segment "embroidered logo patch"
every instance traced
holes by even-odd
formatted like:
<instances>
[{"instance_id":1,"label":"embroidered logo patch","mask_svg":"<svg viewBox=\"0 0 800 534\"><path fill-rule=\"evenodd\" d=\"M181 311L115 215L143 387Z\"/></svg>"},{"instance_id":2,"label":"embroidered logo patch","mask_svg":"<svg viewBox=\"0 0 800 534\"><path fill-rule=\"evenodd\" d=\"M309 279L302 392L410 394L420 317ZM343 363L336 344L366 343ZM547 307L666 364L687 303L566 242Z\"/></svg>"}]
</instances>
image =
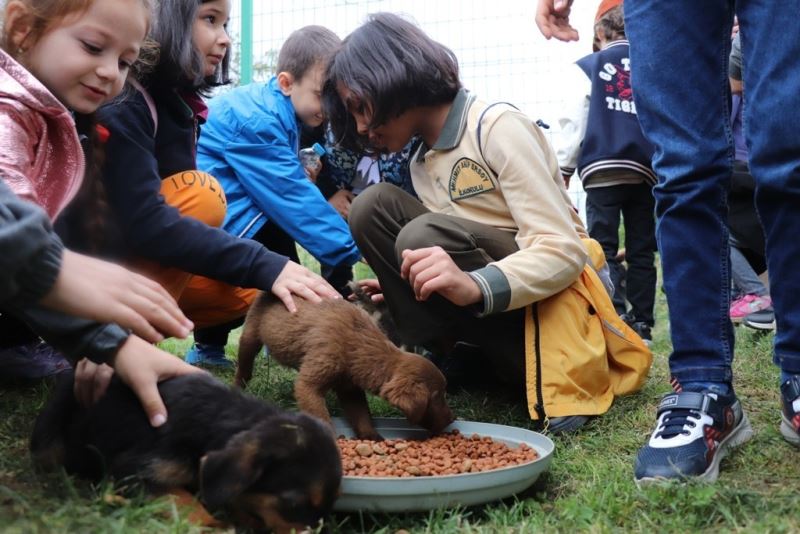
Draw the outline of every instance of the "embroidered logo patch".
<instances>
[{"instance_id":1,"label":"embroidered logo patch","mask_svg":"<svg viewBox=\"0 0 800 534\"><path fill-rule=\"evenodd\" d=\"M667 407L676 405L678 401L678 396L676 395L669 395L671 396L664 397L659 406L659 409Z\"/></svg>"},{"instance_id":2,"label":"embroidered logo patch","mask_svg":"<svg viewBox=\"0 0 800 534\"><path fill-rule=\"evenodd\" d=\"M451 200L458 200L471 197L485 192L494 190L495 186L489 176L488 172L476 162L468 158L461 158L456 162L451 172L449 183L449 193Z\"/></svg>"}]
</instances>

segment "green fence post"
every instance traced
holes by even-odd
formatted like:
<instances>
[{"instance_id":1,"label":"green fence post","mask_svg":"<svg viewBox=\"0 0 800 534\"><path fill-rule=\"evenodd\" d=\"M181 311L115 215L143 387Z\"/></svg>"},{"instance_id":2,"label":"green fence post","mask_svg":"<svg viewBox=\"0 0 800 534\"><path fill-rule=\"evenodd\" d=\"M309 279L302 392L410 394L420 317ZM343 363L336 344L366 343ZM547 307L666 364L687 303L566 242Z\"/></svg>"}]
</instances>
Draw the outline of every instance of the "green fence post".
<instances>
[{"instance_id":1,"label":"green fence post","mask_svg":"<svg viewBox=\"0 0 800 534\"><path fill-rule=\"evenodd\" d=\"M240 66L241 73L240 84L243 85L250 83L252 79L253 51L253 0L241 0L241 19Z\"/></svg>"}]
</instances>

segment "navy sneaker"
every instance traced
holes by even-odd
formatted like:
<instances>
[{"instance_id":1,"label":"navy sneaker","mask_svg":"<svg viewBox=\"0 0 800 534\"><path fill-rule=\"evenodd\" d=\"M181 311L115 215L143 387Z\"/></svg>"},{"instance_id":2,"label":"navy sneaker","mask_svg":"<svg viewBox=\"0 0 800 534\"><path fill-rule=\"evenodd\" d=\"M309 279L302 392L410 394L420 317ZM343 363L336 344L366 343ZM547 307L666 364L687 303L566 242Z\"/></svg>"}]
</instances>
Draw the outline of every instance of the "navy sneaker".
<instances>
[{"instance_id":1,"label":"navy sneaker","mask_svg":"<svg viewBox=\"0 0 800 534\"><path fill-rule=\"evenodd\" d=\"M776 328L776 322L773 308L769 307L762 310L751 313L745 316L741 321L742 324L753 329L765 331L774 331Z\"/></svg>"},{"instance_id":2,"label":"navy sneaker","mask_svg":"<svg viewBox=\"0 0 800 534\"><path fill-rule=\"evenodd\" d=\"M796 447L800 447L800 376L795 375L781 385L782 411L782 420L780 428L781 433L788 442Z\"/></svg>"},{"instance_id":3,"label":"navy sneaker","mask_svg":"<svg viewBox=\"0 0 800 534\"><path fill-rule=\"evenodd\" d=\"M200 343L195 343L191 349L185 354L185 361L191 365L200 366L208 366L232 368L235 365L233 361L229 360L225 357L225 346L211 345Z\"/></svg>"},{"instance_id":4,"label":"navy sneaker","mask_svg":"<svg viewBox=\"0 0 800 534\"><path fill-rule=\"evenodd\" d=\"M635 466L635 483L640 484L666 480L693 477L712 482L718 478L720 461L726 456L730 448L743 444L752 437L753 432L749 422L734 394L724 396L713 393L683 392L666 395L658 407L658 423L647 444L639 450Z\"/></svg>"},{"instance_id":5,"label":"navy sneaker","mask_svg":"<svg viewBox=\"0 0 800 534\"><path fill-rule=\"evenodd\" d=\"M0 350L0 376L7 381L21 380L23 381L40 379L55 375L71 369L71 365L64 355L45 342L37 340L28 343Z\"/></svg>"}]
</instances>

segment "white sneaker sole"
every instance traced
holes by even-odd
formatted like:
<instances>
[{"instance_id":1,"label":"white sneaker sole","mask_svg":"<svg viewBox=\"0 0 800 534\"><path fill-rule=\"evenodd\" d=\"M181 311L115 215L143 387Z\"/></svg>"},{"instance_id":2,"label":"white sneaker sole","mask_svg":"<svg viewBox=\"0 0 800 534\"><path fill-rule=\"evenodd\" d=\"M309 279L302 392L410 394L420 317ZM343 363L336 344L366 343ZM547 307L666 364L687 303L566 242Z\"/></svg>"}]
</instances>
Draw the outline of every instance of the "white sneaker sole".
<instances>
[{"instance_id":1,"label":"white sneaker sole","mask_svg":"<svg viewBox=\"0 0 800 534\"><path fill-rule=\"evenodd\" d=\"M770 323L761 323L744 320L740 323L745 326L754 329L764 331L772 331L776 329L776 324L775 320Z\"/></svg>"},{"instance_id":2,"label":"white sneaker sole","mask_svg":"<svg viewBox=\"0 0 800 534\"><path fill-rule=\"evenodd\" d=\"M796 447L800 447L800 435L796 432L795 432L791 423L782 412L782 419L780 427L781 434L783 435L784 439L792 445Z\"/></svg>"},{"instance_id":3,"label":"white sneaker sole","mask_svg":"<svg viewBox=\"0 0 800 534\"><path fill-rule=\"evenodd\" d=\"M720 443L717 451L713 458L711 463L706 471L700 475L669 478L659 477L647 477L640 479L634 479L635 484L639 487L676 480L686 480L693 479L702 480L708 482L714 482L718 479L719 473L719 466L721 462L728 454L730 450L743 444L750 440L754 434L746 414L743 414L742 422Z\"/></svg>"}]
</instances>

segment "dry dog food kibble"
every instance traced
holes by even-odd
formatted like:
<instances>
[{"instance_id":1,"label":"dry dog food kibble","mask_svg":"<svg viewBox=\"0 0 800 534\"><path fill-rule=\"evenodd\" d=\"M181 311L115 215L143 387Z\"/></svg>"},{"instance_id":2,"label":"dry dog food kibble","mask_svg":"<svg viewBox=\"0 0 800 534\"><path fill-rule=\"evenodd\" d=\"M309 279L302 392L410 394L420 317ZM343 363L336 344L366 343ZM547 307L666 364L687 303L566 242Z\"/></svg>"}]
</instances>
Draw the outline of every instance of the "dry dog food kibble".
<instances>
[{"instance_id":1,"label":"dry dog food kibble","mask_svg":"<svg viewBox=\"0 0 800 534\"><path fill-rule=\"evenodd\" d=\"M535 450L523 443L514 448L488 437L482 437L474 434L468 437L463 435L457 430L424 440L391 439L380 442L339 437L338 444L341 452L344 476L403 477L448 475L479 472L517 465L535 460L538 456Z\"/></svg>"}]
</instances>

